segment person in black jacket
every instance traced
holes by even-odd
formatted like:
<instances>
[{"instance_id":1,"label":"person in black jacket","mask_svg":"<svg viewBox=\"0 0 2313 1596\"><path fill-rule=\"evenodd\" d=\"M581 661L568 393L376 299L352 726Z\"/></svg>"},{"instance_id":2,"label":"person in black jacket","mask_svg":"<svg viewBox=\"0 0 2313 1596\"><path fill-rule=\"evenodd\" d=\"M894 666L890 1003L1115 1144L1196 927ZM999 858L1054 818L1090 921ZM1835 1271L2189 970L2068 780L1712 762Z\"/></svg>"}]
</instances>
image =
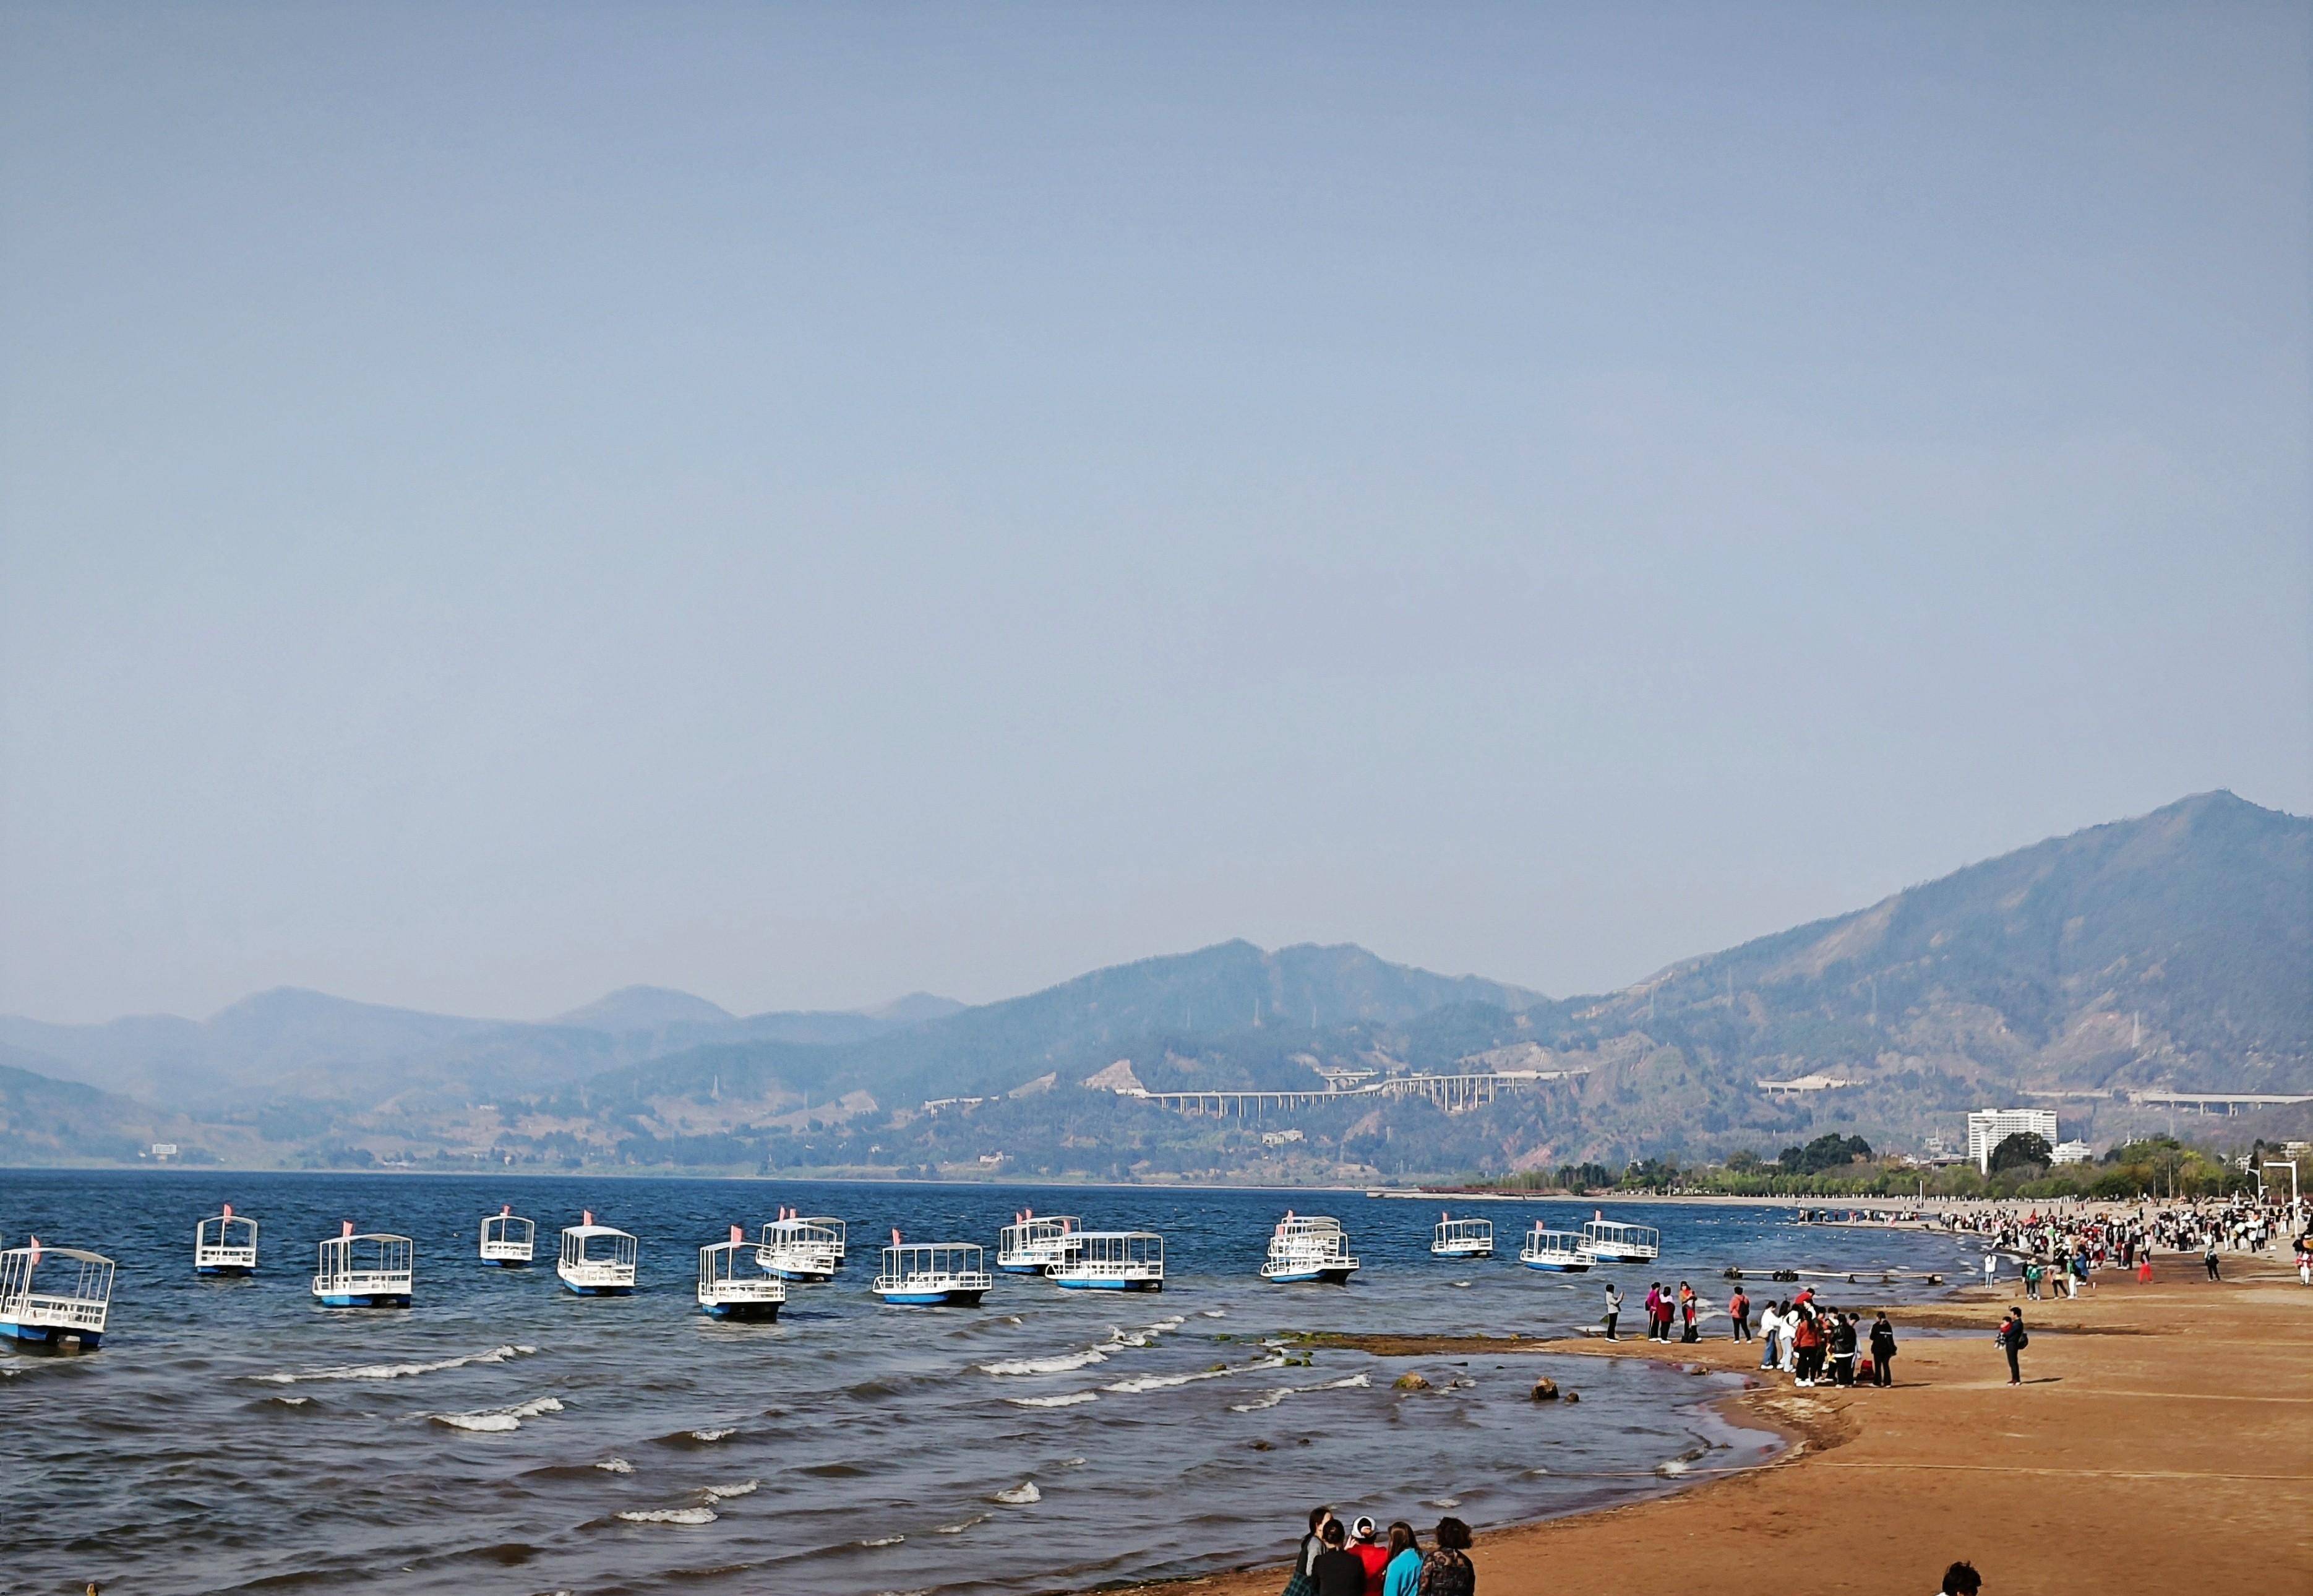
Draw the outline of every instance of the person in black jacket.
<instances>
[{"instance_id":1,"label":"person in black jacket","mask_svg":"<svg viewBox=\"0 0 2313 1596\"><path fill-rule=\"evenodd\" d=\"M1995 1339L2004 1351L2010 1372L2009 1385L2021 1385L2019 1354L2028 1341L2020 1308L2011 1308L1995 1333Z\"/></svg>"},{"instance_id":2,"label":"person in black jacket","mask_svg":"<svg viewBox=\"0 0 2313 1596\"><path fill-rule=\"evenodd\" d=\"M1852 1387L1859 1338L1852 1317L1844 1311L1835 1313L1830 1335L1832 1360L1835 1384L1844 1387Z\"/></svg>"},{"instance_id":3,"label":"person in black jacket","mask_svg":"<svg viewBox=\"0 0 2313 1596\"><path fill-rule=\"evenodd\" d=\"M1313 1568L1316 1596L1366 1596L1367 1571L1363 1562L1345 1548L1346 1530L1338 1519L1328 1519L1321 1531L1325 1549L1317 1554Z\"/></svg>"},{"instance_id":4,"label":"person in black jacket","mask_svg":"<svg viewBox=\"0 0 2313 1596\"><path fill-rule=\"evenodd\" d=\"M1874 1384L1882 1387L1892 1386L1892 1363L1897 1349L1895 1336L1886 1312L1883 1309L1878 1314L1869 1334L1869 1343L1873 1365Z\"/></svg>"}]
</instances>

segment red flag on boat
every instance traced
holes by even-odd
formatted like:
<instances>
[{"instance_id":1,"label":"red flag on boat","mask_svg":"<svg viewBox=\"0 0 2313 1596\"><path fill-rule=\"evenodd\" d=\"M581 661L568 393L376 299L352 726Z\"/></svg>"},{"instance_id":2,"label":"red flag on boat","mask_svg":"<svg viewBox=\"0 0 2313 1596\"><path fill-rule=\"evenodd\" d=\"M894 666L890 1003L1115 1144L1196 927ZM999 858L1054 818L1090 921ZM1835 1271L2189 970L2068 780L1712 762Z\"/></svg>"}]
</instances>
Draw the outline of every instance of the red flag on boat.
<instances>
[{"instance_id":1,"label":"red flag on boat","mask_svg":"<svg viewBox=\"0 0 2313 1596\"><path fill-rule=\"evenodd\" d=\"M42 1247L40 1240L35 1234L30 1237L30 1255L27 1267L37 1266L41 1256Z\"/></svg>"},{"instance_id":2,"label":"red flag on boat","mask_svg":"<svg viewBox=\"0 0 2313 1596\"><path fill-rule=\"evenodd\" d=\"M350 1219L341 1221L341 1239L353 1237L354 1232L354 1223Z\"/></svg>"},{"instance_id":3,"label":"red flag on boat","mask_svg":"<svg viewBox=\"0 0 2313 1596\"><path fill-rule=\"evenodd\" d=\"M503 1204L501 1210L501 1216L511 1216L511 1204Z\"/></svg>"},{"instance_id":4,"label":"red flag on boat","mask_svg":"<svg viewBox=\"0 0 2313 1596\"><path fill-rule=\"evenodd\" d=\"M892 1231L892 1243L895 1248L902 1245L900 1229L894 1227Z\"/></svg>"},{"instance_id":5,"label":"red flag on boat","mask_svg":"<svg viewBox=\"0 0 2313 1596\"><path fill-rule=\"evenodd\" d=\"M234 1213L231 1203L222 1205L222 1218L230 1219Z\"/></svg>"},{"instance_id":6,"label":"red flag on boat","mask_svg":"<svg viewBox=\"0 0 2313 1596\"><path fill-rule=\"evenodd\" d=\"M591 1210L582 1211L582 1223L586 1226L593 1226L594 1223L594 1216Z\"/></svg>"},{"instance_id":7,"label":"red flag on boat","mask_svg":"<svg viewBox=\"0 0 2313 1596\"><path fill-rule=\"evenodd\" d=\"M737 1224L734 1224L729 1227L729 1239L732 1243L736 1244L743 1241L743 1227Z\"/></svg>"}]
</instances>

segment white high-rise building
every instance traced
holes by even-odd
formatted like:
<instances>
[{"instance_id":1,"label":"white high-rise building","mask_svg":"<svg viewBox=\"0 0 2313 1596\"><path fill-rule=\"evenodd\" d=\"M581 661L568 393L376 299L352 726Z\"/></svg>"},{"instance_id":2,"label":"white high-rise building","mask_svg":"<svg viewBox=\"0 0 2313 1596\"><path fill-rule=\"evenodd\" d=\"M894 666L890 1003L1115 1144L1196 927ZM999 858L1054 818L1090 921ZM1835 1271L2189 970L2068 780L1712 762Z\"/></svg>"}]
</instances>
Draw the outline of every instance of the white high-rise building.
<instances>
[{"instance_id":1,"label":"white high-rise building","mask_svg":"<svg viewBox=\"0 0 2313 1596\"><path fill-rule=\"evenodd\" d=\"M1967 1114L1967 1155L1978 1164L1980 1172L1989 1173L1989 1157L2001 1142L2011 1135L2029 1133L2040 1135L2054 1149L2058 1140L2057 1115L2051 1109L2016 1108L1980 1109Z\"/></svg>"}]
</instances>

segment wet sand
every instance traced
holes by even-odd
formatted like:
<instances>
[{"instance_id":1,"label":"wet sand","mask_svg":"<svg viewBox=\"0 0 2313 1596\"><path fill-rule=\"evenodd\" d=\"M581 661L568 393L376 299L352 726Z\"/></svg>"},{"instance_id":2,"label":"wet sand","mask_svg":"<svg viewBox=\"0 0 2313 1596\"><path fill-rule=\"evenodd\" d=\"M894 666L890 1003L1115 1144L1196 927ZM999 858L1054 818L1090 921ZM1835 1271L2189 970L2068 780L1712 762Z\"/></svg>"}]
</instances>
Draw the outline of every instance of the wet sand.
<instances>
[{"instance_id":1,"label":"wet sand","mask_svg":"<svg viewBox=\"0 0 2313 1596\"><path fill-rule=\"evenodd\" d=\"M1954 1559L1973 1561L1990 1596L2064 1596L2200 1589L2224 1579L2278 1591L2313 1591L2313 1293L2281 1265L2227 1258L2229 1282L2207 1283L2195 1259L2169 1258L2149 1286L2111 1270L2077 1301L2027 1302L2026 1384L2011 1389L1991 1331L2016 1293L1970 1287L1938 1307L1890 1311L1901 1344L1892 1389L1797 1389L1779 1375L1728 1400L1731 1419L1779 1431L1792 1443L1772 1464L1719 1477L1650 1502L1481 1533L1474 1558L1487 1596L1604 1596L1653 1581L1745 1591L1789 1586L1928 1596ZM1721 1333L1695 1346L1507 1337L1377 1337L1355 1344L1420 1372L1426 1360L1478 1350L1639 1357L1755 1373L1758 1348L1729 1342ZM1283 1565L1164 1586L1199 1596L1273 1596L1285 1582ZM1868 1287L1822 1290L1833 1305L1869 1307ZM1280 1505L1280 1553L1296 1540L1297 1504ZM1552 1408L1538 1404L1536 1438L1545 1440Z\"/></svg>"}]
</instances>

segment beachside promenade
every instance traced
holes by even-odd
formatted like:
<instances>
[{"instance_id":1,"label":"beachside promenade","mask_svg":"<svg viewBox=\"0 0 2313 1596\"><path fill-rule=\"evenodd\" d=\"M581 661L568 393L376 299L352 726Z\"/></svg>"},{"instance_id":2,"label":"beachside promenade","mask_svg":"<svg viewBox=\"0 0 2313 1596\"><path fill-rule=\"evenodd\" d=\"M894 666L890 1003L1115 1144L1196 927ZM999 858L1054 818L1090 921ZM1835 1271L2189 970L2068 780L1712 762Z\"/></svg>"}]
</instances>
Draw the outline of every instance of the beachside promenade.
<instances>
[{"instance_id":1,"label":"beachside promenade","mask_svg":"<svg viewBox=\"0 0 2313 1596\"><path fill-rule=\"evenodd\" d=\"M1902 1339L1893 1389L1798 1389L1778 1375L1729 1399L1736 1416L1781 1430L1795 1443L1773 1465L1717 1478L1653 1502L1482 1534L1473 1557L1485 1596L1606 1596L1642 1589L1930 1592L1951 1561L1972 1560L1996 1596L2089 1596L2210 1588L2313 1591L2313 1295L2282 1262L2227 1258L2229 1281L2208 1283L2197 1258L2169 1255L2150 1285L2108 1269L2080 1300L2028 1302L2023 1387L2010 1388L1991 1331L2017 1293L1972 1287L1944 1304L1894 1311ZM1622 1341L1487 1343L1489 1349L1656 1359L1756 1374L1758 1346L1729 1342L1720 1320L1717 1336L1690 1346ZM1200 1596L1273 1596L1284 1582L1283 1565L1167 1586ZM1342 1510L1411 1518L1425 1534L1437 1513L1376 1490L1361 1502L1343 1482ZM1379 1347L1417 1371L1459 1346L1407 1340ZM1288 1556L1308 1503L1278 1503L1280 1549ZM1870 1306L1866 1288L1825 1291L1837 1305ZM1555 1410L1544 1403L1534 1414L1537 1439L1546 1436Z\"/></svg>"}]
</instances>

